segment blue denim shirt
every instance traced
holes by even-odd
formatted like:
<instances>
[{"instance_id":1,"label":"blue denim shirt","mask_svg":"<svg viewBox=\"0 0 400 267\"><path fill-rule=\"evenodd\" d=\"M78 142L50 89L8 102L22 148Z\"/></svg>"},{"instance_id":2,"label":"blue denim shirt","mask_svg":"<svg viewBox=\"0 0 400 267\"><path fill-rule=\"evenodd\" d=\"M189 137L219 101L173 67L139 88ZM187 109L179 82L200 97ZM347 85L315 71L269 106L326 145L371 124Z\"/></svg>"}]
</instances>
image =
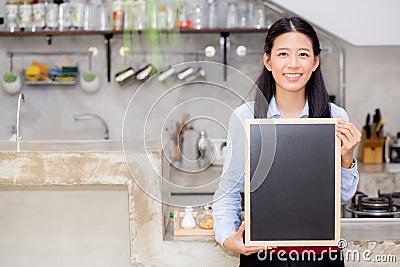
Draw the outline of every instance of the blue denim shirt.
<instances>
[{"instance_id":1,"label":"blue denim shirt","mask_svg":"<svg viewBox=\"0 0 400 267\"><path fill-rule=\"evenodd\" d=\"M245 132L244 123L245 119L250 119L254 118L254 101L243 104L235 109L229 121L228 138L226 156L224 163L222 176L221 174L218 188L214 196L213 210L214 228L216 241L222 245L225 240L236 232L240 225L241 201L240 191L244 186L244 148ZM343 204L351 199L355 193L358 184L359 176L357 162L351 169L341 168L341 202ZM344 109L331 103L330 105L332 118L339 116L345 121L349 121L349 117ZM270 102L267 114L267 118L282 118L276 104L274 96ZM299 118L308 118L308 114L309 108L307 101Z\"/></svg>"}]
</instances>

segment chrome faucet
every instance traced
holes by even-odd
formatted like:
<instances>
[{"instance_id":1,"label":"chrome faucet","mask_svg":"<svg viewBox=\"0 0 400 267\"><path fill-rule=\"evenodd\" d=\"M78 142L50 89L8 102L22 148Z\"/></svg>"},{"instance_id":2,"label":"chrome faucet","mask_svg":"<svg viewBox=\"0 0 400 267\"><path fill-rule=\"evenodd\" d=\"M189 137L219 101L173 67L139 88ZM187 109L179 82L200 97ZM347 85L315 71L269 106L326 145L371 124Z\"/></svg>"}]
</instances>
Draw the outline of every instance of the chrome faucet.
<instances>
[{"instance_id":1,"label":"chrome faucet","mask_svg":"<svg viewBox=\"0 0 400 267\"><path fill-rule=\"evenodd\" d=\"M22 136L20 134L20 110L21 102L25 102L25 98L23 93L20 93L18 97L17 111L16 124L16 141L18 141L22 140Z\"/></svg>"},{"instance_id":2,"label":"chrome faucet","mask_svg":"<svg viewBox=\"0 0 400 267\"><path fill-rule=\"evenodd\" d=\"M98 119L103 125L105 129L104 138L106 140L110 139L109 138L109 131L108 126L104 119L100 116L96 114L93 114L89 113L87 114L78 114L74 115L74 119L75 121L82 120Z\"/></svg>"}]
</instances>

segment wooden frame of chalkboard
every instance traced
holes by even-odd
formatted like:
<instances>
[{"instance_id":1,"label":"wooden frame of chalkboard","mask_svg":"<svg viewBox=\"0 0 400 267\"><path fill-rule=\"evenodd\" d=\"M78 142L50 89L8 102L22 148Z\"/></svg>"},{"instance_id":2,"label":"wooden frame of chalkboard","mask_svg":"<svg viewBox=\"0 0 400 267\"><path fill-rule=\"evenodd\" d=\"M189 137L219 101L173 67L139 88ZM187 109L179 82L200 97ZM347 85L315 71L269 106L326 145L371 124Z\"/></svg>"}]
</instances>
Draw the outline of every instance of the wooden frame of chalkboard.
<instances>
[{"instance_id":1,"label":"wooden frame of chalkboard","mask_svg":"<svg viewBox=\"0 0 400 267\"><path fill-rule=\"evenodd\" d=\"M246 120L246 131L247 141L245 147L245 246L337 246L340 239L340 190L341 156L340 152L341 142L336 135L336 128L337 118L306 118L302 119L252 119Z\"/></svg>"}]
</instances>

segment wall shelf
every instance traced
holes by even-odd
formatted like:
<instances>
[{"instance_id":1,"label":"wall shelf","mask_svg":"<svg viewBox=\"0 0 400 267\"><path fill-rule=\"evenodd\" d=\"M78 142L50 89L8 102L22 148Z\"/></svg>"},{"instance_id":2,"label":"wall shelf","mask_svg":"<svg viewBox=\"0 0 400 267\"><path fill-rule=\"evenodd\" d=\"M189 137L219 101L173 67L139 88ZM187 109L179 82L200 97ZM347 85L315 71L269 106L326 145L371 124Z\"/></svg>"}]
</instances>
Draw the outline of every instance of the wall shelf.
<instances>
[{"instance_id":1,"label":"wall shelf","mask_svg":"<svg viewBox=\"0 0 400 267\"><path fill-rule=\"evenodd\" d=\"M117 34L123 34L129 32L142 34L150 31L142 31L106 30L105 31L99 30L93 30L89 31L83 30L68 30L64 31L54 30L39 30L34 32L30 31L18 31L12 32L4 31L0 31L0 37L16 37L45 36L55 36L94 35ZM190 34L197 33L195 34L204 33L265 33L269 28L263 28L259 29L253 28L218 28L210 29L206 28L202 29L196 29L189 28L185 29L178 29L162 31L157 32L164 33L175 33Z\"/></svg>"},{"instance_id":2,"label":"wall shelf","mask_svg":"<svg viewBox=\"0 0 400 267\"><path fill-rule=\"evenodd\" d=\"M128 33L131 34L137 33L138 34L145 34L152 31L147 30L143 31L109 30L93 30L89 31L83 30L68 30L64 31L54 30L39 30L34 32L30 31L15 31L17 32L0 31L0 37L25 37L46 36L49 47L52 43L53 36L75 36L98 35L103 35L106 48L107 76L107 81L111 82L111 48L110 41L113 37L114 33L116 35ZM207 28L201 29L186 28L182 29L162 30L156 32L170 34L218 34L222 37L220 42L223 50L223 64L228 65L229 47L229 35L232 33L266 33L269 28L263 28L259 29L255 28L215 28L211 29ZM227 78L227 70L225 67L224 76L225 81Z\"/></svg>"}]
</instances>

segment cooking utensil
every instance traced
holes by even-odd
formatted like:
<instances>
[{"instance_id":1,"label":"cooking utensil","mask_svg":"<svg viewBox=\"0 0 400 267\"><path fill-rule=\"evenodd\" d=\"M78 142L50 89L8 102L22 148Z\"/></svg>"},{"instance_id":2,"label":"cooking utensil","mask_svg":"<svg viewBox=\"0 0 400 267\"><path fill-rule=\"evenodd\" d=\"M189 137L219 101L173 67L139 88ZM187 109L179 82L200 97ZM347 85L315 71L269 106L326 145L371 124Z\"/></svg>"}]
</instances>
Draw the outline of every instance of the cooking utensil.
<instances>
[{"instance_id":1,"label":"cooking utensil","mask_svg":"<svg viewBox=\"0 0 400 267\"><path fill-rule=\"evenodd\" d=\"M194 69L193 67L189 67L185 69L177 74L177 78L180 80L183 80L193 73L194 73Z\"/></svg>"},{"instance_id":2,"label":"cooking utensil","mask_svg":"<svg viewBox=\"0 0 400 267\"><path fill-rule=\"evenodd\" d=\"M367 114L366 123L364 127L364 131L365 129L367 139L369 139L371 136L371 128L369 124L370 120L370 115L369 113Z\"/></svg>"},{"instance_id":3,"label":"cooking utensil","mask_svg":"<svg viewBox=\"0 0 400 267\"><path fill-rule=\"evenodd\" d=\"M380 119L375 128L375 131L378 137L380 137L382 132L383 124L384 126L385 121L384 119Z\"/></svg>"},{"instance_id":4,"label":"cooking utensil","mask_svg":"<svg viewBox=\"0 0 400 267\"><path fill-rule=\"evenodd\" d=\"M147 64L146 66L139 70L137 72L135 76L138 81L144 81L148 79L148 78L158 72L154 65L150 64Z\"/></svg>"},{"instance_id":5,"label":"cooking utensil","mask_svg":"<svg viewBox=\"0 0 400 267\"><path fill-rule=\"evenodd\" d=\"M169 66L159 74L158 78L157 78L159 82L163 82L165 81L173 75L176 71L177 70L173 67Z\"/></svg>"},{"instance_id":6,"label":"cooking utensil","mask_svg":"<svg viewBox=\"0 0 400 267\"><path fill-rule=\"evenodd\" d=\"M115 76L115 81L121 86L123 86L131 81L133 81L135 77L135 71L132 67L128 67L128 68L122 70L118 72Z\"/></svg>"},{"instance_id":7,"label":"cooking utensil","mask_svg":"<svg viewBox=\"0 0 400 267\"><path fill-rule=\"evenodd\" d=\"M373 117L373 123L378 124L381 119L381 114L380 109L376 109L375 112L374 116Z\"/></svg>"},{"instance_id":8,"label":"cooking utensil","mask_svg":"<svg viewBox=\"0 0 400 267\"><path fill-rule=\"evenodd\" d=\"M206 75L205 71L200 66L195 73L188 76L184 79L186 82L190 82L196 80L196 79L202 77L203 79Z\"/></svg>"},{"instance_id":9,"label":"cooking utensil","mask_svg":"<svg viewBox=\"0 0 400 267\"><path fill-rule=\"evenodd\" d=\"M115 74L115 80L120 86L124 86L132 81L134 81L135 77L135 70L133 67L129 66L128 62L129 48L124 46L120 48L119 53L123 58L123 64L124 68L122 70Z\"/></svg>"}]
</instances>

